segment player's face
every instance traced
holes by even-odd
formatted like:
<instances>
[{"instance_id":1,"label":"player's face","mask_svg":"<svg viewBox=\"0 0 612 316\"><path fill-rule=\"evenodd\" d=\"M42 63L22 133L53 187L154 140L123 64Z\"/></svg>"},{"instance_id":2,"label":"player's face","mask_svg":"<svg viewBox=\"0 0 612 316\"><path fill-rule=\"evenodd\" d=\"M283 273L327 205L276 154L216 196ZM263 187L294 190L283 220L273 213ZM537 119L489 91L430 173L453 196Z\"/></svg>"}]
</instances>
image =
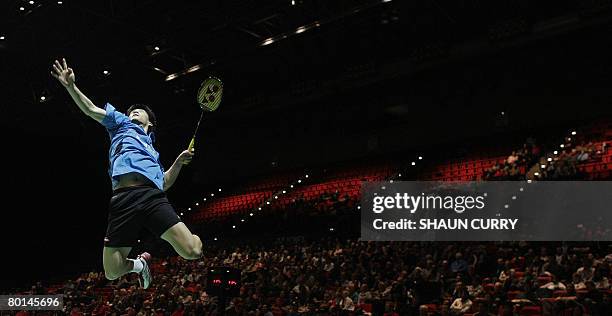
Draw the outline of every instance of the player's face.
<instances>
[{"instance_id":1,"label":"player's face","mask_svg":"<svg viewBox=\"0 0 612 316\"><path fill-rule=\"evenodd\" d=\"M147 125L150 123L148 114L145 110L139 109L133 109L129 114L129 118L132 122L136 121L143 125Z\"/></svg>"}]
</instances>

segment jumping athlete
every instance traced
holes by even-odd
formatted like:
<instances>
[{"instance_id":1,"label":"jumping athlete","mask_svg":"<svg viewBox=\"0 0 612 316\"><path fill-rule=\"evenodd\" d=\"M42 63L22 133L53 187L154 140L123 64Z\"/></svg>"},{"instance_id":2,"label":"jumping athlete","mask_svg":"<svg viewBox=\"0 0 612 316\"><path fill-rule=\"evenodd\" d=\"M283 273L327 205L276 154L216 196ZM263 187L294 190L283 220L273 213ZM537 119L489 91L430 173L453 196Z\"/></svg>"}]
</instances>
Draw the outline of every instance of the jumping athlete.
<instances>
[{"instance_id":1,"label":"jumping athlete","mask_svg":"<svg viewBox=\"0 0 612 316\"><path fill-rule=\"evenodd\" d=\"M157 237L169 242L178 254L185 259L193 260L202 257L202 243L199 237L191 232L181 220L169 202L164 192L173 185L183 165L188 164L194 155L193 151L186 150L181 153L170 168L165 172L159 160L159 154L153 147L156 118L154 113L147 105L137 104L130 106L126 115L117 111L108 102L103 109L96 106L75 86L75 74L63 58L61 63L55 60L51 74L64 86L81 111L103 125L109 133L111 143L109 153L109 174L112 184L113 194L110 200L108 222L103 251L103 263L106 279L113 280L125 274L134 272L139 274L140 285L144 288L148 288L152 280L149 264L152 256L145 252L132 259L127 258L132 248L137 242L141 229L145 228Z\"/></svg>"}]
</instances>

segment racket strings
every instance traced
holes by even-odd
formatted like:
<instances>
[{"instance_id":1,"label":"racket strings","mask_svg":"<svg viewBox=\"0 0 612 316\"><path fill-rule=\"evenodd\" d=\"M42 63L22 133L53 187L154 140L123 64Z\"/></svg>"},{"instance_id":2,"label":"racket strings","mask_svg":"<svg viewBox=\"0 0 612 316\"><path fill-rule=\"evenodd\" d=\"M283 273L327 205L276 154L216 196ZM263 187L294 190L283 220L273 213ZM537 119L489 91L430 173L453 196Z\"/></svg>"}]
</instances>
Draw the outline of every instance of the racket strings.
<instances>
[{"instance_id":1,"label":"racket strings","mask_svg":"<svg viewBox=\"0 0 612 316\"><path fill-rule=\"evenodd\" d=\"M210 111L215 111L218 107L221 101L223 90L223 83L217 78L212 77L205 80L202 84L198 92L198 102L203 109Z\"/></svg>"}]
</instances>

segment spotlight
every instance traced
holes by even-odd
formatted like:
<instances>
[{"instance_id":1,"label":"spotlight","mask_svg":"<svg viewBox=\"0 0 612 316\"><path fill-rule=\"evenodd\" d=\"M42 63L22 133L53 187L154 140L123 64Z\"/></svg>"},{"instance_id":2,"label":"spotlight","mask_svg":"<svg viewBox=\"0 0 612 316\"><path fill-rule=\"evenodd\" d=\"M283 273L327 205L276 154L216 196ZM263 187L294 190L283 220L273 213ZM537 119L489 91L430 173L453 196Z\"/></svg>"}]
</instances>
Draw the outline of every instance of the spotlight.
<instances>
[{"instance_id":1,"label":"spotlight","mask_svg":"<svg viewBox=\"0 0 612 316\"><path fill-rule=\"evenodd\" d=\"M32 5L36 2L33 1L29 1L29 4Z\"/></svg>"},{"instance_id":2,"label":"spotlight","mask_svg":"<svg viewBox=\"0 0 612 316\"><path fill-rule=\"evenodd\" d=\"M546 166L547 165L543 164L541 166L542 169L546 168Z\"/></svg>"},{"instance_id":3,"label":"spotlight","mask_svg":"<svg viewBox=\"0 0 612 316\"><path fill-rule=\"evenodd\" d=\"M46 98L44 95L40 97L40 101L43 102L47 99Z\"/></svg>"},{"instance_id":4,"label":"spotlight","mask_svg":"<svg viewBox=\"0 0 612 316\"><path fill-rule=\"evenodd\" d=\"M576 131L572 131L571 134L572 135L576 135Z\"/></svg>"},{"instance_id":5,"label":"spotlight","mask_svg":"<svg viewBox=\"0 0 612 316\"><path fill-rule=\"evenodd\" d=\"M331 228L328 230L333 231L334 231L334 228Z\"/></svg>"},{"instance_id":6,"label":"spotlight","mask_svg":"<svg viewBox=\"0 0 612 316\"><path fill-rule=\"evenodd\" d=\"M207 199L208 198L203 198L203 201L206 201Z\"/></svg>"},{"instance_id":7,"label":"spotlight","mask_svg":"<svg viewBox=\"0 0 612 316\"><path fill-rule=\"evenodd\" d=\"M103 73L104 75L108 75L111 73L107 70L104 70Z\"/></svg>"},{"instance_id":8,"label":"spotlight","mask_svg":"<svg viewBox=\"0 0 612 316\"><path fill-rule=\"evenodd\" d=\"M278 199L278 196L274 196L275 199Z\"/></svg>"},{"instance_id":9,"label":"spotlight","mask_svg":"<svg viewBox=\"0 0 612 316\"><path fill-rule=\"evenodd\" d=\"M410 165L415 166L416 163L414 161L410 163L412 164Z\"/></svg>"},{"instance_id":10,"label":"spotlight","mask_svg":"<svg viewBox=\"0 0 612 316\"><path fill-rule=\"evenodd\" d=\"M358 204L357 209L361 209L361 206L359 205Z\"/></svg>"},{"instance_id":11,"label":"spotlight","mask_svg":"<svg viewBox=\"0 0 612 316\"><path fill-rule=\"evenodd\" d=\"M155 46L154 49L155 51L159 51L161 49L157 46Z\"/></svg>"},{"instance_id":12,"label":"spotlight","mask_svg":"<svg viewBox=\"0 0 612 316\"><path fill-rule=\"evenodd\" d=\"M534 174L535 176L539 176L539 172L535 172ZM528 180L528 182L529 182L529 181Z\"/></svg>"},{"instance_id":13,"label":"spotlight","mask_svg":"<svg viewBox=\"0 0 612 316\"><path fill-rule=\"evenodd\" d=\"M20 7L19 9L20 11L24 11L26 9L24 7Z\"/></svg>"},{"instance_id":14,"label":"spotlight","mask_svg":"<svg viewBox=\"0 0 612 316\"><path fill-rule=\"evenodd\" d=\"M560 144L560 148L564 148L564 144Z\"/></svg>"},{"instance_id":15,"label":"spotlight","mask_svg":"<svg viewBox=\"0 0 612 316\"><path fill-rule=\"evenodd\" d=\"M274 42L275 41L271 38L267 38L269 39L264 40L261 45L261 46L265 46L270 44Z\"/></svg>"},{"instance_id":16,"label":"spotlight","mask_svg":"<svg viewBox=\"0 0 612 316\"><path fill-rule=\"evenodd\" d=\"M419 156L418 159L421 160L424 158L421 156Z\"/></svg>"},{"instance_id":17,"label":"spotlight","mask_svg":"<svg viewBox=\"0 0 612 316\"><path fill-rule=\"evenodd\" d=\"M59 5L62 5L63 3L63 1L57 1L58 6Z\"/></svg>"},{"instance_id":18,"label":"spotlight","mask_svg":"<svg viewBox=\"0 0 612 316\"><path fill-rule=\"evenodd\" d=\"M269 205L271 203L268 201L266 201L266 204Z\"/></svg>"},{"instance_id":19,"label":"spotlight","mask_svg":"<svg viewBox=\"0 0 612 316\"><path fill-rule=\"evenodd\" d=\"M306 173L305 178L308 178L310 176L307 174Z\"/></svg>"},{"instance_id":20,"label":"spotlight","mask_svg":"<svg viewBox=\"0 0 612 316\"><path fill-rule=\"evenodd\" d=\"M244 219L241 219L241 222L244 222Z\"/></svg>"},{"instance_id":21,"label":"spotlight","mask_svg":"<svg viewBox=\"0 0 612 316\"><path fill-rule=\"evenodd\" d=\"M260 207L258 207L258 210L262 210L262 208Z\"/></svg>"},{"instance_id":22,"label":"spotlight","mask_svg":"<svg viewBox=\"0 0 612 316\"><path fill-rule=\"evenodd\" d=\"M253 213L250 213L249 216L253 216Z\"/></svg>"},{"instance_id":23,"label":"spotlight","mask_svg":"<svg viewBox=\"0 0 612 316\"><path fill-rule=\"evenodd\" d=\"M183 213L180 213L181 216L183 216Z\"/></svg>"},{"instance_id":24,"label":"spotlight","mask_svg":"<svg viewBox=\"0 0 612 316\"><path fill-rule=\"evenodd\" d=\"M191 211L191 208L188 208L188 211Z\"/></svg>"},{"instance_id":25,"label":"spotlight","mask_svg":"<svg viewBox=\"0 0 612 316\"><path fill-rule=\"evenodd\" d=\"M139 238L137 242L140 243L141 241Z\"/></svg>"},{"instance_id":26,"label":"spotlight","mask_svg":"<svg viewBox=\"0 0 612 316\"><path fill-rule=\"evenodd\" d=\"M199 206L199 203L197 202L194 204L197 206Z\"/></svg>"},{"instance_id":27,"label":"spotlight","mask_svg":"<svg viewBox=\"0 0 612 316\"><path fill-rule=\"evenodd\" d=\"M218 240L216 236L213 240L216 241Z\"/></svg>"},{"instance_id":28,"label":"spotlight","mask_svg":"<svg viewBox=\"0 0 612 316\"><path fill-rule=\"evenodd\" d=\"M237 227L234 225L232 225L232 228L235 229Z\"/></svg>"},{"instance_id":29,"label":"spotlight","mask_svg":"<svg viewBox=\"0 0 612 316\"><path fill-rule=\"evenodd\" d=\"M284 190L281 192L284 194L287 192Z\"/></svg>"},{"instance_id":30,"label":"spotlight","mask_svg":"<svg viewBox=\"0 0 612 316\"><path fill-rule=\"evenodd\" d=\"M5 36L0 36L0 40L5 40Z\"/></svg>"},{"instance_id":31,"label":"spotlight","mask_svg":"<svg viewBox=\"0 0 612 316\"><path fill-rule=\"evenodd\" d=\"M220 188L217 190L220 192L223 190Z\"/></svg>"},{"instance_id":32,"label":"spotlight","mask_svg":"<svg viewBox=\"0 0 612 316\"><path fill-rule=\"evenodd\" d=\"M300 179L296 182L301 183L301 179Z\"/></svg>"},{"instance_id":33,"label":"spotlight","mask_svg":"<svg viewBox=\"0 0 612 316\"><path fill-rule=\"evenodd\" d=\"M290 188L293 188L293 185L290 185Z\"/></svg>"},{"instance_id":34,"label":"spotlight","mask_svg":"<svg viewBox=\"0 0 612 316\"><path fill-rule=\"evenodd\" d=\"M214 193L211 193L211 197L214 197Z\"/></svg>"},{"instance_id":35,"label":"spotlight","mask_svg":"<svg viewBox=\"0 0 612 316\"><path fill-rule=\"evenodd\" d=\"M555 154L553 155L557 155L558 153L559 152L555 150L553 153Z\"/></svg>"},{"instance_id":36,"label":"spotlight","mask_svg":"<svg viewBox=\"0 0 612 316\"><path fill-rule=\"evenodd\" d=\"M553 159L549 157L547 160L549 162L551 162Z\"/></svg>"},{"instance_id":37,"label":"spotlight","mask_svg":"<svg viewBox=\"0 0 612 316\"><path fill-rule=\"evenodd\" d=\"M393 183L393 180L390 180L390 183Z\"/></svg>"},{"instance_id":38,"label":"spotlight","mask_svg":"<svg viewBox=\"0 0 612 316\"><path fill-rule=\"evenodd\" d=\"M399 172L398 177L402 177L402 174L400 173Z\"/></svg>"}]
</instances>

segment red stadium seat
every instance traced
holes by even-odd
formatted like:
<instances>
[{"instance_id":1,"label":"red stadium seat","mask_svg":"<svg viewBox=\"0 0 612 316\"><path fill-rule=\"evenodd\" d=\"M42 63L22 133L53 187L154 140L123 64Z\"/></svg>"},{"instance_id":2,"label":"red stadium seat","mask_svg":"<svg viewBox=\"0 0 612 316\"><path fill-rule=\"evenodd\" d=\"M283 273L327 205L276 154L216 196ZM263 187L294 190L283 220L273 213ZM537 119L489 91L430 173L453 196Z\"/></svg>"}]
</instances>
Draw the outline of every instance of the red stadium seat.
<instances>
[{"instance_id":1,"label":"red stadium seat","mask_svg":"<svg viewBox=\"0 0 612 316\"><path fill-rule=\"evenodd\" d=\"M525 306L520 310L519 315L523 316L538 315L542 315L542 308L539 306Z\"/></svg>"}]
</instances>

